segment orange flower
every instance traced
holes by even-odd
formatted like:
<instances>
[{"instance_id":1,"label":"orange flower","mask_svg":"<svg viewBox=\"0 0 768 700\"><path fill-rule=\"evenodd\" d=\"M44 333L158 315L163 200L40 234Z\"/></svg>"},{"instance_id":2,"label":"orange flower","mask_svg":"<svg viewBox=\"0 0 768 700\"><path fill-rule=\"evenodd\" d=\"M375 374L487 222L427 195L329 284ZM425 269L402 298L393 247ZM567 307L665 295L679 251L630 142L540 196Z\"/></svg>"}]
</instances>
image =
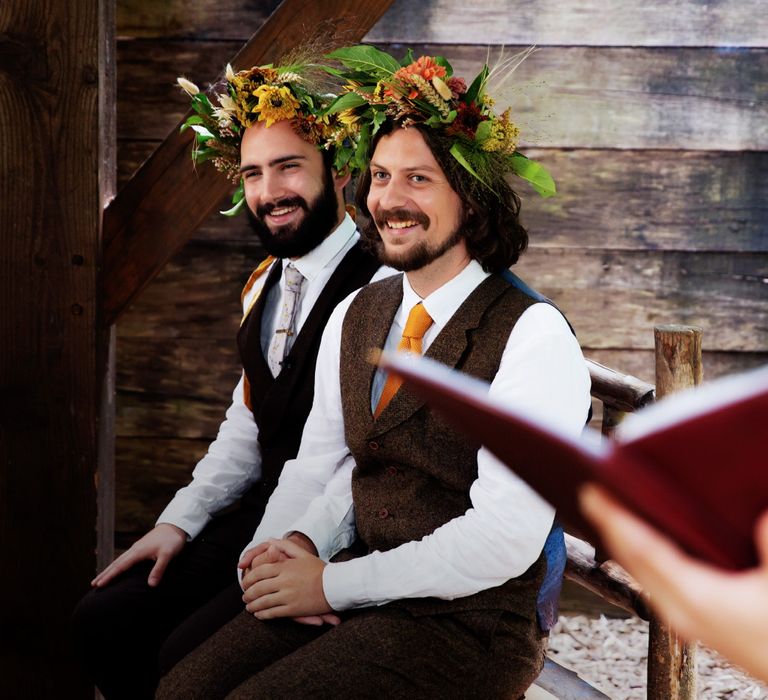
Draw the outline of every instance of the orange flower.
<instances>
[{"instance_id":1,"label":"orange flower","mask_svg":"<svg viewBox=\"0 0 768 700\"><path fill-rule=\"evenodd\" d=\"M419 75L429 82L433 77L443 78L446 74L446 69L442 66L436 63L432 57L426 56L421 56L414 62L402 69L405 73Z\"/></svg>"}]
</instances>

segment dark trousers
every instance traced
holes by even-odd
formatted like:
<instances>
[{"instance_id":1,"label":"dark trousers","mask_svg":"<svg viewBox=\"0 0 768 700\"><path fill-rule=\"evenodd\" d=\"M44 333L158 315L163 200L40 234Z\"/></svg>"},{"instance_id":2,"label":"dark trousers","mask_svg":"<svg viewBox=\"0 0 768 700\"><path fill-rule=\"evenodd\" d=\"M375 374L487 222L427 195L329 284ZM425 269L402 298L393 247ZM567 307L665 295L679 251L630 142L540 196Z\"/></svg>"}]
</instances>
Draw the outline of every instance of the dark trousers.
<instances>
[{"instance_id":1,"label":"dark trousers","mask_svg":"<svg viewBox=\"0 0 768 700\"><path fill-rule=\"evenodd\" d=\"M396 698L520 698L542 669L545 645L537 623L503 611L474 611L417 617L395 604L357 612L334 628L302 626L289 620L258 621L247 612L242 612L180 662L162 680L156 697L161 700L204 700L258 698L270 699L310 697L314 700L379 697Z\"/></svg>"},{"instance_id":2,"label":"dark trousers","mask_svg":"<svg viewBox=\"0 0 768 700\"><path fill-rule=\"evenodd\" d=\"M257 508L241 508L214 519L169 565L159 585L153 588L147 585L147 577L154 562L141 562L103 588L90 590L79 603L73 615L73 638L76 650L89 674L107 699L140 700L153 697L159 678L158 658L162 650L165 663L171 665L244 609L236 581L236 566L241 551L248 543L264 511ZM204 614L192 615L204 606Z\"/></svg>"}]
</instances>

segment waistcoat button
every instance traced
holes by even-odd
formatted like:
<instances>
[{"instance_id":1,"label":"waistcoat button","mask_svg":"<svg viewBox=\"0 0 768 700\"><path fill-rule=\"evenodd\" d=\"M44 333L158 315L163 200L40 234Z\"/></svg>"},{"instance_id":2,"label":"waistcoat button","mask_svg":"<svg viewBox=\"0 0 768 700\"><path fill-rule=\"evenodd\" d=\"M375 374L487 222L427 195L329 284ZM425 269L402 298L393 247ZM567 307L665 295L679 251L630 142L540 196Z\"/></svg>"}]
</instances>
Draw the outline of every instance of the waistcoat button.
<instances>
[{"instance_id":1,"label":"waistcoat button","mask_svg":"<svg viewBox=\"0 0 768 700\"><path fill-rule=\"evenodd\" d=\"M393 476L397 474L398 472L398 468L392 465L391 465L386 468L386 472L387 476Z\"/></svg>"},{"instance_id":2,"label":"waistcoat button","mask_svg":"<svg viewBox=\"0 0 768 700\"><path fill-rule=\"evenodd\" d=\"M370 449L374 451L378 449L379 448L379 444L375 441L371 441L368 443L369 449Z\"/></svg>"},{"instance_id":3,"label":"waistcoat button","mask_svg":"<svg viewBox=\"0 0 768 700\"><path fill-rule=\"evenodd\" d=\"M382 519L386 519L389 515L389 511L385 508L381 508L378 513L379 517Z\"/></svg>"}]
</instances>

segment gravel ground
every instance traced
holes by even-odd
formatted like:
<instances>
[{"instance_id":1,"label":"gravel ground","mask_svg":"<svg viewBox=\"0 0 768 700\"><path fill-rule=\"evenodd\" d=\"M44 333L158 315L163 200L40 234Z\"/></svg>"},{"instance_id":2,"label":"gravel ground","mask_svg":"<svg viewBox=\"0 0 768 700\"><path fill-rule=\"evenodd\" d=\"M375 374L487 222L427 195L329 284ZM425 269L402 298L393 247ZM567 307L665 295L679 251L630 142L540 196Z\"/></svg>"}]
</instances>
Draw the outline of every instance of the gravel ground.
<instances>
[{"instance_id":1,"label":"gravel ground","mask_svg":"<svg viewBox=\"0 0 768 700\"><path fill-rule=\"evenodd\" d=\"M581 615L560 616L550 636L548 655L557 662L575 671L583 678L615 700L644 700L646 696L646 665L648 641L648 623L638 619L624 619L592 618ZM703 700L768 700L768 686L753 679L711 650L700 647L698 655L698 699Z\"/></svg>"}]
</instances>

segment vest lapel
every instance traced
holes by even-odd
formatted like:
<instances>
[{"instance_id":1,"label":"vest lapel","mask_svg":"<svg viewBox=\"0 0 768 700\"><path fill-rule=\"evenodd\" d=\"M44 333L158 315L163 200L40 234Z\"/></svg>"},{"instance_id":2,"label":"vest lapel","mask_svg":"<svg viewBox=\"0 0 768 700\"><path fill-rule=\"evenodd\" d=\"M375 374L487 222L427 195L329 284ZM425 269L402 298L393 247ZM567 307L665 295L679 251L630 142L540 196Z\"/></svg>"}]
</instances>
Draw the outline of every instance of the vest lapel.
<instances>
[{"instance_id":1,"label":"vest lapel","mask_svg":"<svg viewBox=\"0 0 768 700\"><path fill-rule=\"evenodd\" d=\"M464 356L471 345L473 331L480 326L484 315L489 306L509 288L510 284L498 275L491 275L479 285L465 300L443 329L433 341L425 355L452 368L460 367ZM399 390L374 423L372 435L380 435L407 420L424 405L425 401L407 390ZM369 407L371 394L369 385L368 400ZM384 340L377 346L382 348Z\"/></svg>"}]
</instances>

